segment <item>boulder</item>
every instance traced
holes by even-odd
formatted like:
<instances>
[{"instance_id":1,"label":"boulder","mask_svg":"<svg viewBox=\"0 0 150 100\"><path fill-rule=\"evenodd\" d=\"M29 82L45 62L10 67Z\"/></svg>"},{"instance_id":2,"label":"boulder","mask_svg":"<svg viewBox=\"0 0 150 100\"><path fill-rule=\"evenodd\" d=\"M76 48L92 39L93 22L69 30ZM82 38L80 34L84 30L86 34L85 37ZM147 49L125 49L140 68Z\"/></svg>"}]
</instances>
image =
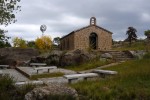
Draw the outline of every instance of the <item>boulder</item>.
<instances>
[{"instance_id":1,"label":"boulder","mask_svg":"<svg viewBox=\"0 0 150 100\"><path fill-rule=\"evenodd\" d=\"M62 51L54 50L47 56L46 61L46 63L49 65L54 65L58 66L59 64L59 60L63 53Z\"/></svg>"},{"instance_id":2,"label":"boulder","mask_svg":"<svg viewBox=\"0 0 150 100\"><path fill-rule=\"evenodd\" d=\"M48 100L53 96L54 98L54 95L56 99L57 98L65 96L69 96L73 98L75 100L77 100L78 96L77 91L74 89L70 87L64 85L58 84L51 84L51 85L44 87L37 88L33 89L30 93L29 91L25 96L25 100ZM62 97L61 99L63 100Z\"/></svg>"},{"instance_id":3,"label":"boulder","mask_svg":"<svg viewBox=\"0 0 150 100\"><path fill-rule=\"evenodd\" d=\"M54 50L49 53L45 53L39 56L31 58L30 63L46 63L48 65L53 65L58 66L59 64L59 60L61 56L63 53L63 52L58 50Z\"/></svg>"},{"instance_id":4,"label":"boulder","mask_svg":"<svg viewBox=\"0 0 150 100\"><path fill-rule=\"evenodd\" d=\"M43 62L47 64L48 65L63 66L78 65L82 63L86 62L97 57L97 53L93 52L90 53L85 51L81 50L70 51L66 53L62 51L57 50L53 50L52 52L41 55L37 57L32 58L30 62L31 64L31 62L34 63L43 63Z\"/></svg>"},{"instance_id":5,"label":"boulder","mask_svg":"<svg viewBox=\"0 0 150 100\"><path fill-rule=\"evenodd\" d=\"M74 65L78 64L76 63L77 61L76 62L77 59L77 54L75 58L75 55L72 53L67 53L63 55L62 55L60 59L60 63L59 61L60 66L65 66Z\"/></svg>"},{"instance_id":6,"label":"boulder","mask_svg":"<svg viewBox=\"0 0 150 100\"><path fill-rule=\"evenodd\" d=\"M60 61L60 66L67 66L74 65L78 65L82 63L84 63L88 61L97 57L95 54L90 53L80 50L75 50L77 51L69 52L61 56Z\"/></svg>"},{"instance_id":7,"label":"boulder","mask_svg":"<svg viewBox=\"0 0 150 100\"><path fill-rule=\"evenodd\" d=\"M101 54L101 58L112 59L114 57L112 55L108 53L103 53L105 54Z\"/></svg>"},{"instance_id":8,"label":"boulder","mask_svg":"<svg viewBox=\"0 0 150 100\"><path fill-rule=\"evenodd\" d=\"M146 51L142 50L138 50L136 51L128 51L133 57L138 59L142 59L143 57L146 53Z\"/></svg>"}]
</instances>

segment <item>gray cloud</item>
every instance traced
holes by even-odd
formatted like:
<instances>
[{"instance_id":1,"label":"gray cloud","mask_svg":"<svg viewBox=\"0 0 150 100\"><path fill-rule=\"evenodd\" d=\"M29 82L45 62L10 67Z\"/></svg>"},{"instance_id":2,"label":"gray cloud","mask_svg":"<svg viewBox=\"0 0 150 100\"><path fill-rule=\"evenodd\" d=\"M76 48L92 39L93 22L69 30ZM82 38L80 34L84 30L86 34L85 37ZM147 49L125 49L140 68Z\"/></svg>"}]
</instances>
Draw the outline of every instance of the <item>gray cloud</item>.
<instances>
[{"instance_id":1,"label":"gray cloud","mask_svg":"<svg viewBox=\"0 0 150 100\"><path fill-rule=\"evenodd\" d=\"M139 38L144 37L143 32L148 29L150 28L149 26L150 22L150 7L149 5L150 1L148 0L21 0L20 6L21 4L22 8L22 11L18 13L17 12L17 16L18 22L9 26L5 28L9 31L8 35L12 37L19 36L24 38L28 40L34 40L36 37L41 35L41 33L39 29L40 25L44 24L47 25L47 31L44 33L53 37L60 36L60 37L69 33L72 31L85 26L89 25L89 21L90 17L95 16L97 19L97 23L98 25L107 29L113 32L113 39L118 40L125 39L126 35L125 35L127 28L127 27L131 26L135 27L138 31L137 34Z\"/></svg>"}]
</instances>

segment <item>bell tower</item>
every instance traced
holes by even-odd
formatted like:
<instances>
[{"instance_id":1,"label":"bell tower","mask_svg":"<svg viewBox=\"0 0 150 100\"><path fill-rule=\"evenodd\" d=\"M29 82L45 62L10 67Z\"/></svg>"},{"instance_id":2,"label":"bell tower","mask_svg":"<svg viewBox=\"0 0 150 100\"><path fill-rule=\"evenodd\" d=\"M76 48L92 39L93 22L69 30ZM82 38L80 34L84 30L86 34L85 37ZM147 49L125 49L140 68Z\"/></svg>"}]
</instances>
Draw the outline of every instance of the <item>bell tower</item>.
<instances>
[{"instance_id":1,"label":"bell tower","mask_svg":"<svg viewBox=\"0 0 150 100\"><path fill-rule=\"evenodd\" d=\"M90 25L96 25L96 18L95 17L91 17L90 20Z\"/></svg>"}]
</instances>

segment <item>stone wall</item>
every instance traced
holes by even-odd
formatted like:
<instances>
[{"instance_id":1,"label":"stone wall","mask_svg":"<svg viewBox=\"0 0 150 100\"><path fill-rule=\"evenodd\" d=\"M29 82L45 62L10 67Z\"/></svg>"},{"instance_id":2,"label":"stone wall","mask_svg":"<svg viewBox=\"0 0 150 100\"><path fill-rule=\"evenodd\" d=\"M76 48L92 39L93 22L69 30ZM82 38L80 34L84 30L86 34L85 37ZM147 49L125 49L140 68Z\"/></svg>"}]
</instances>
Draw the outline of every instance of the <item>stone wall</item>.
<instances>
[{"instance_id":1,"label":"stone wall","mask_svg":"<svg viewBox=\"0 0 150 100\"><path fill-rule=\"evenodd\" d=\"M74 50L74 34L69 34L71 35L67 36L61 40L61 50Z\"/></svg>"}]
</instances>

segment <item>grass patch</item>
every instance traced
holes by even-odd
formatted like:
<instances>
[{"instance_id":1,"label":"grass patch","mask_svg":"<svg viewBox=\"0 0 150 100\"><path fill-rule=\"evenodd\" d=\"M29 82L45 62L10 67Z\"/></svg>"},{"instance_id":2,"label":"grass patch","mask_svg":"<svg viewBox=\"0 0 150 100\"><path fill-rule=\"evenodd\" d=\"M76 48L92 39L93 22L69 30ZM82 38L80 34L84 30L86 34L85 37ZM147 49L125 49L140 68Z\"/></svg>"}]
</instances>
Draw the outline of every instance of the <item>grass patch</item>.
<instances>
[{"instance_id":1,"label":"grass patch","mask_svg":"<svg viewBox=\"0 0 150 100\"><path fill-rule=\"evenodd\" d=\"M104 69L119 71L118 72L119 74L113 77L104 79L104 80L89 81L85 81L70 85L73 87L77 90L80 96L80 100L120 100L150 100L150 54L146 55L145 55L144 59L140 60L131 61L125 62L121 64L107 68Z\"/></svg>"},{"instance_id":2,"label":"grass patch","mask_svg":"<svg viewBox=\"0 0 150 100\"><path fill-rule=\"evenodd\" d=\"M120 50L118 51L127 50L145 50L146 49L144 41L140 41L136 42L133 42L131 46L130 47L129 43L125 43L121 46L118 48L113 48L113 50Z\"/></svg>"},{"instance_id":3,"label":"grass patch","mask_svg":"<svg viewBox=\"0 0 150 100\"><path fill-rule=\"evenodd\" d=\"M17 87L15 84L16 81L14 81L14 78L8 75L3 75L5 76L0 77L0 100L23 100L26 93L28 93L30 91L34 88L35 88L35 85L29 85L31 84L20 86L22 87Z\"/></svg>"},{"instance_id":4,"label":"grass patch","mask_svg":"<svg viewBox=\"0 0 150 100\"><path fill-rule=\"evenodd\" d=\"M71 66L67 66L64 68L71 70L77 71L81 71L95 68L105 65L112 63L114 61L109 60L105 61L100 61L99 59L95 59L90 61L89 62L78 65Z\"/></svg>"},{"instance_id":5,"label":"grass patch","mask_svg":"<svg viewBox=\"0 0 150 100\"><path fill-rule=\"evenodd\" d=\"M43 98L46 100L78 100L76 98L70 95L48 95L48 97Z\"/></svg>"},{"instance_id":6,"label":"grass patch","mask_svg":"<svg viewBox=\"0 0 150 100\"><path fill-rule=\"evenodd\" d=\"M59 77L64 75L64 73L59 72L57 73L47 73L43 74L33 75L28 79L33 80L37 80L39 78L46 78L55 77Z\"/></svg>"}]
</instances>

